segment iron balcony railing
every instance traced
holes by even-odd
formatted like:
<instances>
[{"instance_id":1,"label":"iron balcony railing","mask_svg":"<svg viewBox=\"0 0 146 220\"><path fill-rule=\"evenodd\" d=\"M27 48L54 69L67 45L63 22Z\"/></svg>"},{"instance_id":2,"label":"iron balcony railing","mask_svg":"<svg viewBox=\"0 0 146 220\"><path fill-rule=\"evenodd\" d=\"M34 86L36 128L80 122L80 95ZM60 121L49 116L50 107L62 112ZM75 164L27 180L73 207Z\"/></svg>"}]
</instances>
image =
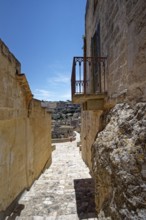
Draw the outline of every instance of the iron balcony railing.
<instances>
[{"instance_id":1,"label":"iron balcony railing","mask_svg":"<svg viewBox=\"0 0 146 220\"><path fill-rule=\"evenodd\" d=\"M72 98L74 95L81 94L86 95L87 91L87 88L90 82L89 82L92 77L92 84L97 80L96 77L97 76L98 76L98 92L100 93L105 92L106 86L106 80L105 75L106 67L105 63L107 58L105 57L75 57L73 58L72 73L71 80L72 94ZM88 73L88 81L87 78L87 71ZM98 72L96 76L96 74L93 73ZM92 87L94 85L89 85ZM89 92L88 90L88 94L90 94ZM94 93L98 93L96 92L94 91Z\"/></svg>"}]
</instances>

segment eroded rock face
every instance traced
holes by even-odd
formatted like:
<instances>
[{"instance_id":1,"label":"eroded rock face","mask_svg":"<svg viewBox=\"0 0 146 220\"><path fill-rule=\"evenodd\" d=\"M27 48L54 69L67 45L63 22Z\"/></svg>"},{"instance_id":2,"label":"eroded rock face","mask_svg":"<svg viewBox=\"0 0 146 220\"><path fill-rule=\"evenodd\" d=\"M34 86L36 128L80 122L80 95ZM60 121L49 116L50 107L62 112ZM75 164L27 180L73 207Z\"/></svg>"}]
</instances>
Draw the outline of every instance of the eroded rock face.
<instances>
[{"instance_id":1,"label":"eroded rock face","mask_svg":"<svg viewBox=\"0 0 146 220\"><path fill-rule=\"evenodd\" d=\"M94 144L92 153L93 165L93 170L95 178L96 192L96 205L98 213L103 210L107 216L111 216L111 218L115 220L122 219L133 219L135 220L146 219L146 103L137 103L133 108L127 104L117 104L106 117L106 126L104 130L99 133L95 143Z\"/></svg>"}]
</instances>

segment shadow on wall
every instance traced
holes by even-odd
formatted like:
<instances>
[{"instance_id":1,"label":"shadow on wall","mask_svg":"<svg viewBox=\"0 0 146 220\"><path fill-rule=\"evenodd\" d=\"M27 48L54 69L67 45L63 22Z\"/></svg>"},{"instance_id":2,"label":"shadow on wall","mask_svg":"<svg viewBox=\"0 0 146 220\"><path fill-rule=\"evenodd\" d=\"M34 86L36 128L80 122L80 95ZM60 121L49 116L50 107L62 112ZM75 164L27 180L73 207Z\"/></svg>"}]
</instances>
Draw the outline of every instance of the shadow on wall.
<instances>
[{"instance_id":1,"label":"shadow on wall","mask_svg":"<svg viewBox=\"0 0 146 220\"><path fill-rule=\"evenodd\" d=\"M97 216L95 209L94 192L95 192L94 187L94 182L92 178L87 178L89 179L75 179L74 182L75 193L76 197L76 201L77 211L79 219L96 218Z\"/></svg>"}]
</instances>

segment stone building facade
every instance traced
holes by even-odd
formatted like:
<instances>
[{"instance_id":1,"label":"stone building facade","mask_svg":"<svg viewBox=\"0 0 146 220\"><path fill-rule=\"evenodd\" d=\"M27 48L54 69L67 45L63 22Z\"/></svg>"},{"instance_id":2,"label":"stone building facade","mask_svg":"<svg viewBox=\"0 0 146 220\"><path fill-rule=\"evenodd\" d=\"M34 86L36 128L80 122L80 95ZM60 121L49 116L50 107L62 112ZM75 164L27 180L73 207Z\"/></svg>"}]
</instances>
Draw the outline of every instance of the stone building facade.
<instances>
[{"instance_id":1,"label":"stone building facade","mask_svg":"<svg viewBox=\"0 0 146 220\"><path fill-rule=\"evenodd\" d=\"M109 4L107 0L101 1L92 1L87 1L86 16L85 32L86 40L86 57L95 56L106 57L107 59L106 80L106 85L105 92L108 91L108 99L113 99L118 102L126 96L128 100L141 101L145 101L146 93L145 83L146 79L145 69L146 67L145 59L146 41L145 37L146 33L145 27L146 23L145 1L143 0L117 1L111 0ZM91 75L89 71L87 78L90 77L90 92L93 87L93 83L92 78L94 78L95 73Z\"/></svg>"},{"instance_id":2,"label":"stone building facade","mask_svg":"<svg viewBox=\"0 0 146 220\"><path fill-rule=\"evenodd\" d=\"M75 57L73 62L72 77L72 99L73 103L80 103L82 107L81 118L81 147L83 159L88 166L95 181L95 194L96 208L98 213L103 209L105 214L115 220L122 219L146 219L146 211L145 200L146 196L145 189L141 186L145 184L146 162L146 126L145 122L146 102L146 0L125 0L121 1L117 0L87 0L85 18L84 57ZM79 71L75 68L79 65ZM84 67L82 72L82 66Z\"/></svg>"},{"instance_id":3,"label":"stone building facade","mask_svg":"<svg viewBox=\"0 0 146 220\"><path fill-rule=\"evenodd\" d=\"M145 25L146 20L145 15L146 13L145 8L146 2L141 0L135 1L110 1L110 5L105 1L92 1L87 1L85 20L85 33L86 41L85 45L86 53L86 57L105 57L105 74L103 74L102 63L92 68L92 65L86 64L87 71L86 75L86 79L88 83L86 87L87 93L101 93L105 95L104 102L104 109L108 109L118 103L123 101L128 102L135 103L139 101L146 101L146 89L145 85L146 79L146 57L145 53L146 49L146 29ZM99 125L99 119L102 115L103 109L101 108L102 111L82 111L82 130L85 129L83 132L82 139L83 146L88 146L83 148L83 157L87 164L91 167L91 158L89 157L90 153L85 154L87 151L91 152L90 148L96 135L97 131L101 129L103 125ZM87 123L89 117L89 121L93 121L97 130L91 124L93 123ZM91 131L91 135L87 134Z\"/></svg>"},{"instance_id":4,"label":"stone building facade","mask_svg":"<svg viewBox=\"0 0 146 220\"><path fill-rule=\"evenodd\" d=\"M0 40L0 104L0 174L1 178L0 185L0 218L7 208L25 189L29 189L33 182L36 180L43 170L51 164L51 114L41 107L41 102L33 98L28 82L24 74L21 74L21 66L19 62L9 50L5 44Z\"/></svg>"}]
</instances>

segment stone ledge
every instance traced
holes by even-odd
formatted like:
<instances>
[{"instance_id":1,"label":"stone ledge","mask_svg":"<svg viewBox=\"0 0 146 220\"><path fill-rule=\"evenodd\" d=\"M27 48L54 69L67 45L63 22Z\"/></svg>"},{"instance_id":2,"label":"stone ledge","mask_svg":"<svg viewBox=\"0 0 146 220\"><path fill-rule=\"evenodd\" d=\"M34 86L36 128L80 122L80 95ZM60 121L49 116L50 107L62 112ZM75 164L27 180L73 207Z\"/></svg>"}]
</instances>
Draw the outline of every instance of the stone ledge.
<instances>
[{"instance_id":1,"label":"stone ledge","mask_svg":"<svg viewBox=\"0 0 146 220\"><path fill-rule=\"evenodd\" d=\"M56 143L69 142L76 140L76 137L71 137L67 138L64 138L52 139L52 143Z\"/></svg>"}]
</instances>

